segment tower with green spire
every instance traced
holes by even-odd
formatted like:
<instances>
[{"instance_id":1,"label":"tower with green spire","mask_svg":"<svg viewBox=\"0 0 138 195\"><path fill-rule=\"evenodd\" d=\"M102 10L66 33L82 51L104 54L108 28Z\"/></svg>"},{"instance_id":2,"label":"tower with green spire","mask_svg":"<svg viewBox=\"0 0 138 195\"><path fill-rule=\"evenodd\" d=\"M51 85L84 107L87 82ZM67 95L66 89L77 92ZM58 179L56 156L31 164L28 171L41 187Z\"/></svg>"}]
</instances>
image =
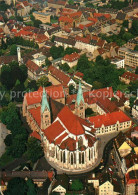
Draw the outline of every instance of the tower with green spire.
<instances>
[{"instance_id":1,"label":"tower with green spire","mask_svg":"<svg viewBox=\"0 0 138 195\"><path fill-rule=\"evenodd\" d=\"M85 105L82 89L81 82L79 82L79 86L77 94L77 96L75 104L75 111L76 115L77 115L82 118L85 118Z\"/></svg>"},{"instance_id":2,"label":"tower with green spire","mask_svg":"<svg viewBox=\"0 0 138 195\"><path fill-rule=\"evenodd\" d=\"M49 104L47 98L47 94L44 87L43 88L42 100L41 105L41 129L45 129L49 126L51 125L51 120L50 109Z\"/></svg>"}]
</instances>

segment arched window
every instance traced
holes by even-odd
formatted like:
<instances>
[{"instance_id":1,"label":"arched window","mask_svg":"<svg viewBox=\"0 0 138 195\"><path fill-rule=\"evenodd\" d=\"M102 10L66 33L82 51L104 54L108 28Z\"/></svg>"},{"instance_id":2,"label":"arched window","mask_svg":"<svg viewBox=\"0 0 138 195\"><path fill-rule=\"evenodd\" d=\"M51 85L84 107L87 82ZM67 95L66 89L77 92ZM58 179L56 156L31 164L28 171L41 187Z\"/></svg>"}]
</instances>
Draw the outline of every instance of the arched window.
<instances>
[{"instance_id":1,"label":"arched window","mask_svg":"<svg viewBox=\"0 0 138 195\"><path fill-rule=\"evenodd\" d=\"M64 150L63 152L63 163L67 162L66 161L66 155Z\"/></svg>"},{"instance_id":2,"label":"arched window","mask_svg":"<svg viewBox=\"0 0 138 195\"><path fill-rule=\"evenodd\" d=\"M82 164L84 164L84 151L82 154Z\"/></svg>"},{"instance_id":3,"label":"arched window","mask_svg":"<svg viewBox=\"0 0 138 195\"><path fill-rule=\"evenodd\" d=\"M81 152L79 152L79 164L81 164Z\"/></svg>"},{"instance_id":4,"label":"arched window","mask_svg":"<svg viewBox=\"0 0 138 195\"><path fill-rule=\"evenodd\" d=\"M62 163L62 151L60 151L61 161Z\"/></svg>"},{"instance_id":5,"label":"arched window","mask_svg":"<svg viewBox=\"0 0 138 195\"><path fill-rule=\"evenodd\" d=\"M73 153L71 153L71 165L73 165Z\"/></svg>"},{"instance_id":6,"label":"arched window","mask_svg":"<svg viewBox=\"0 0 138 195\"><path fill-rule=\"evenodd\" d=\"M82 137L79 137L78 143L78 147L81 147L83 145L83 141Z\"/></svg>"},{"instance_id":7,"label":"arched window","mask_svg":"<svg viewBox=\"0 0 138 195\"><path fill-rule=\"evenodd\" d=\"M74 163L76 163L76 153L74 153Z\"/></svg>"},{"instance_id":8,"label":"arched window","mask_svg":"<svg viewBox=\"0 0 138 195\"><path fill-rule=\"evenodd\" d=\"M89 161L91 158L91 150L89 148Z\"/></svg>"}]
</instances>

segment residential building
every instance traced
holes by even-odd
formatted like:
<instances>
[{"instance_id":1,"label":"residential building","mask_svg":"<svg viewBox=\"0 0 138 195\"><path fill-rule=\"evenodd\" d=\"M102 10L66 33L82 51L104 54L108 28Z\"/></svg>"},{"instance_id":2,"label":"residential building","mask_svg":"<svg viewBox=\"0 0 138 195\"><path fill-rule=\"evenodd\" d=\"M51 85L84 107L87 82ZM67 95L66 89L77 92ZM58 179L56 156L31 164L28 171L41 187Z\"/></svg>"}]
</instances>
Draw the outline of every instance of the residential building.
<instances>
[{"instance_id":1,"label":"residential building","mask_svg":"<svg viewBox=\"0 0 138 195\"><path fill-rule=\"evenodd\" d=\"M76 89L76 84L73 80L72 78L71 78L61 70L51 65L48 69L48 77L50 82L54 85L61 84L67 89L65 91L68 95L69 91L68 87L71 85L73 85Z\"/></svg>"},{"instance_id":2,"label":"residential building","mask_svg":"<svg viewBox=\"0 0 138 195\"><path fill-rule=\"evenodd\" d=\"M123 48L119 48L118 53L119 57L123 58L125 61L125 65L131 67L135 69L138 65L138 51L131 50L127 48L121 47Z\"/></svg>"},{"instance_id":3,"label":"residential building","mask_svg":"<svg viewBox=\"0 0 138 195\"><path fill-rule=\"evenodd\" d=\"M113 58L111 58L111 63L116 65L117 69L124 68L124 59L120 57L116 56Z\"/></svg>"},{"instance_id":4,"label":"residential building","mask_svg":"<svg viewBox=\"0 0 138 195\"><path fill-rule=\"evenodd\" d=\"M45 75L45 73L40 66L39 67L36 63L29 59L26 64L26 65L28 69L28 77L31 79L36 80L40 78L40 77Z\"/></svg>"},{"instance_id":5,"label":"residential building","mask_svg":"<svg viewBox=\"0 0 138 195\"><path fill-rule=\"evenodd\" d=\"M138 99L136 99L132 108L132 116L138 120Z\"/></svg>"},{"instance_id":6,"label":"residential building","mask_svg":"<svg viewBox=\"0 0 138 195\"><path fill-rule=\"evenodd\" d=\"M102 183L104 184L99 185L99 195L105 195L103 194L110 195L114 195L114 191L113 186L109 181L105 181L105 182Z\"/></svg>"},{"instance_id":7,"label":"residential building","mask_svg":"<svg viewBox=\"0 0 138 195\"><path fill-rule=\"evenodd\" d=\"M76 53L73 53L69 55L68 54L63 57L62 60L62 64L66 63L71 67L76 66L79 58L80 58L80 55L79 54L75 52Z\"/></svg>"},{"instance_id":8,"label":"residential building","mask_svg":"<svg viewBox=\"0 0 138 195\"><path fill-rule=\"evenodd\" d=\"M112 112L113 113L108 113L101 115L93 116L88 118L88 120L92 123L94 128L96 129L96 133L97 135L100 134L105 134L107 133L123 131L123 130L128 129L131 127L132 123L131 119L122 111L118 110L120 111Z\"/></svg>"},{"instance_id":9,"label":"residential building","mask_svg":"<svg viewBox=\"0 0 138 195\"><path fill-rule=\"evenodd\" d=\"M41 12L35 12L37 11L33 12L33 16L34 16L36 20L39 20L43 23L50 23L50 14Z\"/></svg>"},{"instance_id":10,"label":"residential building","mask_svg":"<svg viewBox=\"0 0 138 195\"><path fill-rule=\"evenodd\" d=\"M124 74L120 76L120 80L126 83L126 84L130 84L128 83L136 81L138 80L138 75L134 73L129 72L125 72Z\"/></svg>"}]
</instances>

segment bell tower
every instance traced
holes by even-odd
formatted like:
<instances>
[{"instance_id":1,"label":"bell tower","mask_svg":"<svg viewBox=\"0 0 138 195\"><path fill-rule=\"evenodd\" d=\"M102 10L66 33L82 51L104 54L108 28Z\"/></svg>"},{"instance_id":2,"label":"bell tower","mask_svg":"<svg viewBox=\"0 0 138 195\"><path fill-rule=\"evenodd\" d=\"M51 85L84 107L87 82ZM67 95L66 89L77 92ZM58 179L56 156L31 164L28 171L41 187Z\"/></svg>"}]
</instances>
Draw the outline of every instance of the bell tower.
<instances>
[{"instance_id":1,"label":"bell tower","mask_svg":"<svg viewBox=\"0 0 138 195\"><path fill-rule=\"evenodd\" d=\"M81 83L80 81L77 95L77 98L75 104L75 114L80 117L84 119L85 117L85 104L84 100L83 95L81 84Z\"/></svg>"},{"instance_id":2,"label":"bell tower","mask_svg":"<svg viewBox=\"0 0 138 195\"><path fill-rule=\"evenodd\" d=\"M42 102L41 105L41 129L45 129L49 126L51 125L51 117L49 104L47 100L47 96L44 86L43 88Z\"/></svg>"},{"instance_id":3,"label":"bell tower","mask_svg":"<svg viewBox=\"0 0 138 195\"><path fill-rule=\"evenodd\" d=\"M21 52L20 47L17 47L17 52L18 62L20 66L22 63Z\"/></svg>"}]
</instances>

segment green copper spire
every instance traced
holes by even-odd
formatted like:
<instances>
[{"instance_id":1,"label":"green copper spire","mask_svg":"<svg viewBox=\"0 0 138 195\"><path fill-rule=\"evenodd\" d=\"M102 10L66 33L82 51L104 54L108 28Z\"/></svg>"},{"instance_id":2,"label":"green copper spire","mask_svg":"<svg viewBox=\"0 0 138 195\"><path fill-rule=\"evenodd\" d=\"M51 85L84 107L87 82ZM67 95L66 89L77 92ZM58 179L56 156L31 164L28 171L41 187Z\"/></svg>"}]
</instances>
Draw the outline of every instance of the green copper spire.
<instances>
[{"instance_id":1,"label":"green copper spire","mask_svg":"<svg viewBox=\"0 0 138 195\"><path fill-rule=\"evenodd\" d=\"M83 92L82 91L81 82L79 82L79 86L77 96L77 104L79 105L81 101L84 103Z\"/></svg>"},{"instance_id":2,"label":"green copper spire","mask_svg":"<svg viewBox=\"0 0 138 195\"><path fill-rule=\"evenodd\" d=\"M47 96L44 86L43 88L43 92L42 99L41 112L42 114L44 112L47 107L50 112L50 108L47 100Z\"/></svg>"}]
</instances>

